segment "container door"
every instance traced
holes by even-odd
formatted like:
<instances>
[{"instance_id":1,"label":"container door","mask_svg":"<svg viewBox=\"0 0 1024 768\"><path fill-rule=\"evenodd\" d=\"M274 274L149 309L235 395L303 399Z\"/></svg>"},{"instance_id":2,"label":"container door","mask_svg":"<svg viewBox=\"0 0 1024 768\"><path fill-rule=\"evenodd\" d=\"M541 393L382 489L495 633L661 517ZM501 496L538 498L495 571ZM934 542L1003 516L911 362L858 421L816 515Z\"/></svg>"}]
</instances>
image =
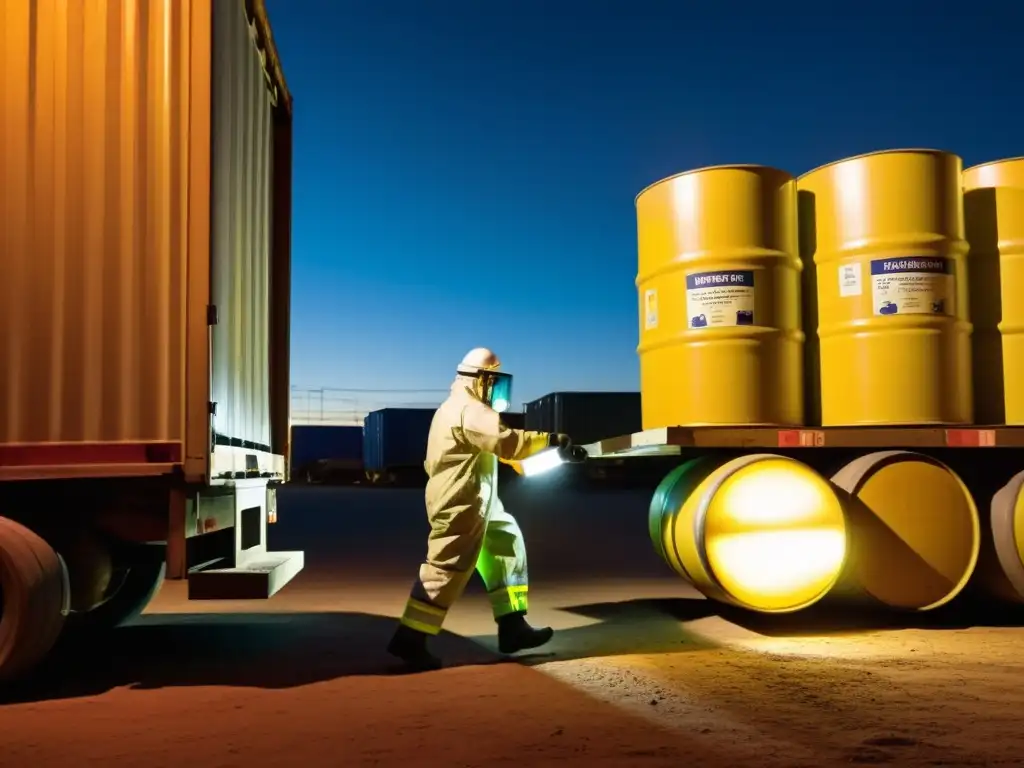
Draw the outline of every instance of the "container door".
<instances>
[{"instance_id":1,"label":"container door","mask_svg":"<svg viewBox=\"0 0 1024 768\"><path fill-rule=\"evenodd\" d=\"M214 6L212 189L213 200L211 294L215 319L211 327L211 399L215 404L212 418L215 444L271 453L270 355L269 348L272 158L272 120L273 96L242 0L218 0Z\"/></svg>"}]
</instances>

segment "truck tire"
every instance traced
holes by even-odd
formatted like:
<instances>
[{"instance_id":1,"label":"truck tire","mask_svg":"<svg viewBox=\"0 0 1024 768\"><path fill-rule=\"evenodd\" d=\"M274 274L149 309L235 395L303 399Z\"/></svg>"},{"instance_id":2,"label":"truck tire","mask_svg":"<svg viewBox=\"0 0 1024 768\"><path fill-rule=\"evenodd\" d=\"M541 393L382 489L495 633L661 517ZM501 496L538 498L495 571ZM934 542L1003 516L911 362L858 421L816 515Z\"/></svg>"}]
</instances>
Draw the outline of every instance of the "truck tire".
<instances>
[{"instance_id":1,"label":"truck tire","mask_svg":"<svg viewBox=\"0 0 1024 768\"><path fill-rule=\"evenodd\" d=\"M119 584L108 598L91 610L85 612L72 614L69 618L68 629L77 633L99 633L111 630L129 623L140 616L160 589L165 578L166 564L163 557L139 558L127 567Z\"/></svg>"},{"instance_id":2,"label":"truck tire","mask_svg":"<svg viewBox=\"0 0 1024 768\"><path fill-rule=\"evenodd\" d=\"M62 630L70 596L67 570L61 558L49 544L29 529L7 518L0 518L0 627L0 680L9 680L22 676L39 663L53 648Z\"/></svg>"}]
</instances>

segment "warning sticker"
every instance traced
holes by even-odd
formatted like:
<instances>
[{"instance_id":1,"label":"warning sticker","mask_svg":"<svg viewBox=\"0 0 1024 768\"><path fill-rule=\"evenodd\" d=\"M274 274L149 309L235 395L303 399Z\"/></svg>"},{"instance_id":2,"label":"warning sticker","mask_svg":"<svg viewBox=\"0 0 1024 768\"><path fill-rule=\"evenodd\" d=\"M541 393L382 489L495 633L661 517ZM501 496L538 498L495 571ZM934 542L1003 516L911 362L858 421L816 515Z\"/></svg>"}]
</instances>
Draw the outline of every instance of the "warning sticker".
<instances>
[{"instance_id":1,"label":"warning sticker","mask_svg":"<svg viewBox=\"0 0 1024 768\"><path fill-rule=\"evenodd\" d=\"M848 264L839 265L839 295L844 298L848 297L859 296L862 294L862 284L861 265L858 261Z\"/></svg>"},{"instance_id":2,"label":"warning sticker","mask_svg":"<svg viewBox=\"0 0 1024 768\"><path fill-rule=\"evenodd\" d=\"M658 309L657 294L656 290L649 289L644 292L644 326L645 330L651 330L657 328L658 324Z\"/></svg>"},{"instance_id":3,"label":"warning sticker","mask_svg":"<svg viewBox=\"0 0 1024 768\"><path fill-rule=\"evenodd\" d=\"M686 295L688 326L693 329L712 327L753 325L755 303L754 272L750 270L726 270L710 272L691 273L686 275Z\"/></svg>"},{"instance_id":4,"label":"warning sticker","mask_svg":"<svg viewBox=\"0 0 1024 768\"><path fill-rule=\"evenodd\" d=\"M954 315L955 279L952 260L941 257L908 257L871 260L873 314L881 316L901 314L929 314Z\"/></svg>"}]
</instances>

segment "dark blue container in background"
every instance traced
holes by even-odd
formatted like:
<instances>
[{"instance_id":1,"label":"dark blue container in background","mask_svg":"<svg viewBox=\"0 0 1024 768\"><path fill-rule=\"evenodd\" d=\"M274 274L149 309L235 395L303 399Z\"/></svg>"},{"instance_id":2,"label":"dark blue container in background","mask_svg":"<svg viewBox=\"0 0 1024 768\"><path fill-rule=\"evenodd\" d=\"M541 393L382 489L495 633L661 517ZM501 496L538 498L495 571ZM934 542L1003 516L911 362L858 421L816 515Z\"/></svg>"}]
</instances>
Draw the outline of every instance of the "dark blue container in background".
<instances>
[{"instance_id":1,"label":"dark blue container in background","mask_svg":"<svg viewBox=\"0 0 1024 768\"><path fill-rule=\"evenodd\" d=\"M528 403L524 407L526 429L540 431L566 433L578 444L585 444L642 431L641 401L639 392L554 392Z\"/></svg>"},{"instance_id":2,"label":"dark blue container in background","mask_svg":"<svg viewBox=\"0 0 1024 768\"><path fill-rule=\"evenodd\" d=\"M362 462L363 448L363 430L361 426L336 425L296 425L291 427L291 447L290 466L293 473L320 461Z\"/></svg>"},{"instance_id":3,"label":"dark blue container in background","mask_svg":"<svg viewBox=\"0 0 1024 768\"><path fill-rule=\"evenodd\" d=\"M403 408L386 408L368 413L364 419L363 436L363 455L365 470L378 472L391 469L421 467L425 458L428 433L435 409Z\"/></svg>"},{"instance_id":4,"label":"dark blue container in background","mask_svg":"<svg viewBox=\"0 0 1024 768\"><path fill-rule=\"evenodd\" d=\"M521 412L505 412L500 414L501 422L511 429L525 429L525 415Z\"/></svg>"}]
</instances>

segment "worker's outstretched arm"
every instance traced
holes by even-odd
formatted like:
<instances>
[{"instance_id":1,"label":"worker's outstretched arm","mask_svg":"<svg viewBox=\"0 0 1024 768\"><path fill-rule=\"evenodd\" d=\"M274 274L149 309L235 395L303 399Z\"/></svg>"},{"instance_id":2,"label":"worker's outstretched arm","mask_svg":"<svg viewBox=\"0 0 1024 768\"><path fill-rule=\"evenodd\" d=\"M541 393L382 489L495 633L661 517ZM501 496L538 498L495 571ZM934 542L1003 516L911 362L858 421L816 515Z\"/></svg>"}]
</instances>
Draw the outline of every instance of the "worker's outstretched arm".
<instances>
[{"instance_id":1,"label":"worker's outstretched arm","mask_svg":"<svg viewBox=\"0 0 1024 768\"><path fill-rule=\"evenodd\" d=\"M462 433L465 441L480 450L495 454L498 458L507 461L516 461L524 459L548 447L549 443L549 433L514 429L508 427L501 423L499 414L482 403L474 403L463 409L462 422Z\"/></svg>"}]
</instances>

